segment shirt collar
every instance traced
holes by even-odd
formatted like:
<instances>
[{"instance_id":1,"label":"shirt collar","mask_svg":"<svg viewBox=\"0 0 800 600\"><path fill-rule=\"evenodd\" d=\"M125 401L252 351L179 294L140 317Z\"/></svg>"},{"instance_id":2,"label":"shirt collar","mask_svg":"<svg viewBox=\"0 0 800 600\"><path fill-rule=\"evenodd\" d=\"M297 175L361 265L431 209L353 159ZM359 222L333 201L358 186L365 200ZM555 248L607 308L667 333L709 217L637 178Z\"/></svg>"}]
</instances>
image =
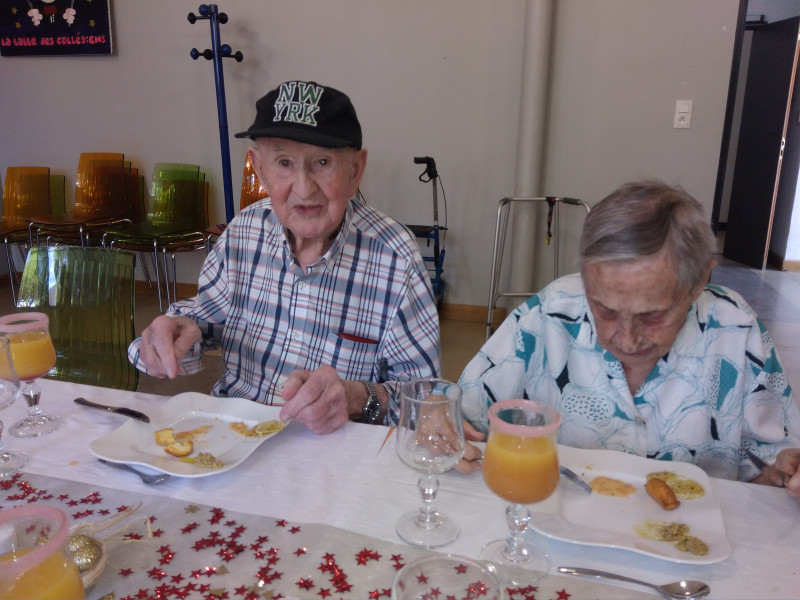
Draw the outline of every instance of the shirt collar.
<instances>
[{"instance_id":1,"label":"shirt collar","mask_svg":"<svg viewBox=\"0 0 800 600\"><path fill-rule=\"evenodd\" d=\"M332 244L325 254L309 266L312 269L318 266L322 265L326 270L331 271L335 264L335 260L342 250L348 237L353 223L355 198L350 198L347 204L341 225ZM286 257L293 264L297 264L288 236L287 230L281 223L273 211L271 211L270 216L273 221L272 228L272 232L282 238L282 243Z\"/></svg>"}]
</instances>

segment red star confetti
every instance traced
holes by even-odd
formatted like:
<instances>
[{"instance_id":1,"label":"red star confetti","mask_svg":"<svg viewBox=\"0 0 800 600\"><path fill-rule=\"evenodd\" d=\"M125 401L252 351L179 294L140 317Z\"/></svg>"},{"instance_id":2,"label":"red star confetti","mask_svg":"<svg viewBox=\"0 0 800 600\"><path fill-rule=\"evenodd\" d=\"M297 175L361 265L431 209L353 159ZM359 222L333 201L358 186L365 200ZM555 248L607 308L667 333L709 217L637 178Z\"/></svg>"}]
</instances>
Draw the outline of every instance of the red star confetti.
<instances>
[{"instance_id":1,"label":"red star confetti","mask_svg":"<svg viewBox=\"0 0 800 600\"><path fill-rule=\"evenodd\" d=\"M308 590L314 587L313 580L309 579L302 578L296 582L296 585L301 588Z\"/></svg>"},{"instance_id":2,"label":"red star confetti","mask_svg":"<svg viewBox=\"0 0 800 600\"><path fill-rule=\"evenodd\" d=\"M558 596L557 595L557 600L568 600L571 596L571 594L567 593L563 588L562 590L557 592Z\"/></svg>"}]
</instances>

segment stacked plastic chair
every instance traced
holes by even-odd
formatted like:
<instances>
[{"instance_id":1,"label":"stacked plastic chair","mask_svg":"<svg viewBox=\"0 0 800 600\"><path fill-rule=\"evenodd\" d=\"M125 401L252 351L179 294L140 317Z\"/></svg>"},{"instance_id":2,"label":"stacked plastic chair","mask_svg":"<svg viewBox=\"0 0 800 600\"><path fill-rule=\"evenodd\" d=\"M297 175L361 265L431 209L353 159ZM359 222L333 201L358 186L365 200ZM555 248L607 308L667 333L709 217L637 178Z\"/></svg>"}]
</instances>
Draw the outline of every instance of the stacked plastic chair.
<instances>
[{"instance_id":1,"label":"stacked plastic chair","mask_svg":"<svg viewBox=\"0 0 800 600\"><path fill-rule=\"evenodd\" d=\"M106 227L125 222L132 222L141 211L141 207L136 205L137 197L134 190L139 183L138 174L132 171L130 162L126 162L122 153L83 153L80 157L75 186L75 201L72 209L60 215L45 214L29 216L31 245L39 245L44 237L48 243L64 243L84 246L89 244L89 236L91 232L100 231Z\"/></svg>"},{"instance_id":2,"label":"stacked plastic chair","mask_svg":"<svg viewBox=\"0 0 800 600\"><path fill-rule=\"evenodd\" d=\"M65 177L61 175L51 175L49 167L33 166L8 167L3 190L3 212L0 221L0 234L4 243L13 299L16 303L16 289L17 271L11 248L15 245L19 250L23 262L29 246L29 228L28 217L35 214L50 215L63 214L65 207Z\"/></svg>"},{"instance_id":3,"label":"stacked plastic chair","mask_svg":"<svg viewBox=\"0 0 800 600\"><path fill-rule=\"evenodd\" d=\"M175 252L185 249L204 249L204 230L206 221L207 183L198 165L182 163L157 163L154 168L149 194L147 214L142 223L130 223L105 228L102 240L103 246L152 254L160 310L163 312L170 301L169 276L166 261L166 252L173 248ZM149 274L146 263L142 260L143 271L149 282ZM173 253L173 291L175 272Z\"/></svg>"}]
</instances>

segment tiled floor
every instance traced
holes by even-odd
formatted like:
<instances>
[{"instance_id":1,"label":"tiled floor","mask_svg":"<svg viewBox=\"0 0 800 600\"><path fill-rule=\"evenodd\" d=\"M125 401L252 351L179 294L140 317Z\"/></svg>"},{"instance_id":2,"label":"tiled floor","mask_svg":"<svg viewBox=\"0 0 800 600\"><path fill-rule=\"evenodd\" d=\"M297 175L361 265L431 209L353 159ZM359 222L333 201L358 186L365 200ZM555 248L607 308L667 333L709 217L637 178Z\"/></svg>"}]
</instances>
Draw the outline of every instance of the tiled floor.
<instances>
[{"instance_id":1,"label":"tiled floor","mask_svg":"<svg viewBox=\"0 0 800 600\"><path fill-rule=\"evenodd\" d=\"M739 292L756 310L772 336L793 387L800 390L800 273L768 270L762 271L745 267L722 259L712 274L712 282L728 286ZM453 381L457 380L464 366L482 345L485 335L484 323L444 320L441 324L442 336L443 376ZM207 393L221 373L221 357L217 354L212 354L204 358L203 369L199 374L189 377L180 377L174 381L165 381L143 376L140 381L139 391L170 396L185 391L198 391ZM155 295L147 293L137 293L136 323L137 333L149 323L158 314L158 303ZM0 280L0 315L13 311L10 288L5 280Z\"/></svg>"}]
</instances>

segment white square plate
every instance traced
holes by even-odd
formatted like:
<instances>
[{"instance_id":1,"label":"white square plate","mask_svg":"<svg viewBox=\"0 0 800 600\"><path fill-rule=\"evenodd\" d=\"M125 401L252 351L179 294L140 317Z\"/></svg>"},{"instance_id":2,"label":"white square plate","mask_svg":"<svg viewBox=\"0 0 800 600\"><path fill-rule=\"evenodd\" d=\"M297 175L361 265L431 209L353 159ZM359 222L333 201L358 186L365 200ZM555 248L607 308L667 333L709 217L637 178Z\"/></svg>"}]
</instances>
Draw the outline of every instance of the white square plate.
<instances>
[{"instance_id":1,"label":"white square plate","mask_svg":"<svg viewBox=\"0 0 800 600\"><path fill-rule=\"evenodd\" d=\"M110 461L144 466L179 477L201 477L219 474L234 468L247 458L260 444L276 434L254 437L247 437L231 429L231 424L242 422L249 428L262 421L278 419L280 407L264 405L242 398L218 398L194 392L187 392L172 397L150 415L150 424L131 419L117 429L91 442L89 448L93 455ZM195 456L200 452L208 452L224 463L222 468L216 469L201 468L166 453L163 447L156 444L154 434L159 429L171 427L177 432L189 431L210 425L210 429L193 438L194 450L190 456Z\"/></svg>"},{"instance_id":2,"label":"white square plate","mask_svg":"<svg viewBox=\"0 0 800 600\"><path fill-rule=\"evenodd\" d=\"M708 475L696 465L677 461L659 461L610 450L585 450L559 445L558 450L560 464L570 468L587 482L602 475L630 483L638 489L635 493L625 498L607 496L595 493L585 494L564 478L553 495L538 505L533 506L530 528L546 536L568 542L624 549L678 563L709 564L722 561L730 555L731 551L721 510L714 496ZM663 510L644 489L647 473L669 470L697 481L706 490L702 498L681 500L680 507L670 511ZM647 519L688 524L691 535L699 538L708 545L708 553L700 556L676 549L673 543L647 539L638 535L633 528Z\"/></svg>"}]
</instances>

